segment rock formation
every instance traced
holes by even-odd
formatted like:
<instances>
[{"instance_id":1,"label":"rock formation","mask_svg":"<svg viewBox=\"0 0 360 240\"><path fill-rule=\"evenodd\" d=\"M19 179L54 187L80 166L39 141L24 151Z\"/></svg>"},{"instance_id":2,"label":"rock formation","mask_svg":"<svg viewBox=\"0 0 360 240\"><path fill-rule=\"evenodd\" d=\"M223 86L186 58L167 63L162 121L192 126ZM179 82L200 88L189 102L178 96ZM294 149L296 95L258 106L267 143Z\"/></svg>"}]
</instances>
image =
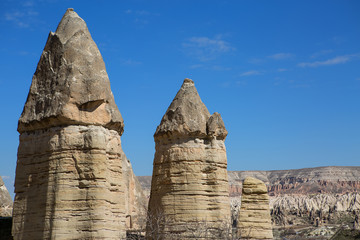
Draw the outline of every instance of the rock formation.
<instances>
[{"instance_id":1,"label":"rock formation","mask_svg":"<svg viewBox=\"0 0 360 240\"><path fill-rule=\"evenodd\" d=\"M123 132L123 120L114 100L104 62L98 49L91 36L85 23L72 9L68 9L59 24L55 33L50 33L36 70L25 105L18 124L20 139L16 172L13 218L13 239L120 239L125 236L125 224L124 191L122 169L124 154L122 150L120 137Z\"/></svg>"},{"instance_id":2,"label":"rock formation","mask_svg":"<svg viewBox=\"0 0 360 240\"><path fill-rule=\"evenodd\" d=\"M305 168L301 169L285 170L263 171L229 171L228 176L229 176L230 196L237 196L241 195L241 186L244 179L249 176L262 180L267 185L269 194L270 196L274 196L286 194L304 194L333 193L344 194L350 192L360 192L360 166L327 166L329 167Z\"/></svg>"},{"instance_id":3,"label":"rock formation","mask_svg":"<svg viewBox=\"0 0 360 240\"><path fill-rule=\"evenodd\" d=\"M170 238L166 234L172 235L176 234L183 238L190 234L194 234L199 228L199 224L203 223L211 228L222 222L230 222L230 210L228 188L226 151L224 141L227 135L227 131L219 113L211 115L201 100L192 80L185 79L180 89L162 119L154 135L156 152L155 154L149 206L149 217L155 222L160 222L159 226L147 226L147 235L150 239L153 230L161 234L163 239Z\"/></svg>"},{"instance_id":4,"label":"rock formation","mask_svg":"<svg viewBox=\"0 0 360 240\"><path fill-rule=\"evenodd\" d=\"M12 214L13 204L11 197L1 177L0 178L0 217L11 217Z\"/></svg>"},{"instance_id":5,"label":"rock formation","mask_svg":"<svg viewBox=\"0 0 360 240\"><path fill-rule=\"evenodd\" d=\"M241 207L239 212L238 223L238 233L241 238L250 239L273 239L273 235L272 230L270 213L269 204L269 198L265 184L260 180L251 177L247 177L243 182L243 186L241 202Z\"/></svg>"},{"instance_id":6,"label":"rock formation","mask_svg":"<svg viewBox=\"0 0 360 240\"><path fill-rule=\"evenodd\" d=\"M126 225L126 229L132 231L137 231L145 229L146 219L147 199L138 180L133 171L130 161L125 157L124 158L122 168L123 177L125 189L125 203Z\"/></svg>"}]
</instances>

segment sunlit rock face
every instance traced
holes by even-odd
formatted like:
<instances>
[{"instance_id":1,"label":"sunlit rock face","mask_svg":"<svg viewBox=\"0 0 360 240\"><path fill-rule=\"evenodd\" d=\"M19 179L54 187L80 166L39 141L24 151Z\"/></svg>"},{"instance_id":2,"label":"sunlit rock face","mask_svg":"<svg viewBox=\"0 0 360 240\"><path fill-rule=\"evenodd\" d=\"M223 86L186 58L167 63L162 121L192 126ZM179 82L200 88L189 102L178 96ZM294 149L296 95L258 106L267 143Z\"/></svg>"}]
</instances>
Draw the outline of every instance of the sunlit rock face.
<instances>
[{"instance_id":1,"label":"sunlit rock face","mask_svg":"<svg viewBox=\"0 0 360 240\"><path fill-rule=\"evenodd\" d=\"M221 224L228 223L230 218L230 211L228 185L226 148L224 142L227 132L219 113L211 115L201 100L192 80L186 79L163 117L154 135L156 152L154 159L154 164L149 205L149 218L153 220L147 227L147 235L148 239L155 238L154 234L160 233L163 239L169 239L175 235L182 237L186 237L197 231L200 223L210 227L215 227Z\"/></svg>"},{"instance_id":2,"label":"sunlit rock face","mask_svg":"<svg viewBox=\"0 0 360 240\"><path fill-rule=\"evenodd\" d=\"M72 9L68 9L62 19L55 33L50 33L33 78L28 97L18 124L20 136L16 174L12 232L15 239L120 239L125 237L125 219L124 188L122 172L122 164L125 157L121 147L121 136L124 125L121 115L115 103L102 57L87 28L86 24Z\"/></svg>"},{"instance_id":3,"label":"sunlit rock face","mask_svg":"<svg viewBox=\"0 0 360 240\"><path fill-rule=\"evenodd\" d=\"M11 217L12 214L13 202L9 193L2 179L2 177L0 177L0 217Z\"/></svg>"},{"instance_id":4,"label":"sunlit rock face","mask_svg":"<svg viewBox=\"0 0 360 240\"><path fill-rule=\"evenodd\" d=\"M262 181L252 177L248 177L244 180L243 185L241 201L241 207L239 212L238 221L238 237L245 239L273 239L273 235L272 230L270 213L269 204L269 198L266 186Z\"/></svg>"}]
</instances>

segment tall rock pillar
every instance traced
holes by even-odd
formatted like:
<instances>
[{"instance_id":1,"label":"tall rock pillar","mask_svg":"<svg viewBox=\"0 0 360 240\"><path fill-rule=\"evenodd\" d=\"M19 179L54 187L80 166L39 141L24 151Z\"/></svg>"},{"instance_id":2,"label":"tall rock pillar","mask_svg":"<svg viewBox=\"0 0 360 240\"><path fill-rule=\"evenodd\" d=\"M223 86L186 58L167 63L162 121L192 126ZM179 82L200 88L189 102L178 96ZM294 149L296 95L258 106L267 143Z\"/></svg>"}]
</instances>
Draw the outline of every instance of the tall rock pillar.
<instances>
[{"instance_id":1,"label":"tall rock pillar","mask_svg":"<svg viewBox=\"0 0 360 240\"><path fill-rule=\"evenodd\" d=\"M115 103L102 57L88 30L86 24L72 9L68 9L59 24L55 33L50 33L33 78L27 100L18 123L18 131L20 135L16 173L12 232L15 239L37 240L42 239L120 239L125 236L124 189L122 181L122 163L125 157L121 147L121 138L124 126L122 117Z\"/></svg>"},{"instance_id":2,"label":"tall rock pillar","mask_svg":"<svg viewBox=\"0 0 360 240\"><path fill-rule=\"evenodd\" d=\"M208 227L213 229L222 224L230 222L230 210L228 186L226 149L224 143L227 133L220 114L216 113L211 115L206 107L202 102L192 80L185 79L180 89L162 119L154 135L156 152L155 151L149 208L149 222L147 228L147 239L153 239L157 237L164 239L174 239L175 235L182 239L191 237L204 238Z\"/></svg>"},{"instance_id":3,"label":"tall rock pillar","mask_svg":"<svg viewBox=\"0 0 360 240\"><path fill-rule=\"evenodd\" d=\"M269 204L269 198L266 186L262 181L252 177L248 177L244 180L243 185L241 203L241 207L239 212L238 223L238 234L241 239L255 239L259 240L268 239L273 239L273 235L272 231L270 211Z\"/></svg>"}]
</instances>

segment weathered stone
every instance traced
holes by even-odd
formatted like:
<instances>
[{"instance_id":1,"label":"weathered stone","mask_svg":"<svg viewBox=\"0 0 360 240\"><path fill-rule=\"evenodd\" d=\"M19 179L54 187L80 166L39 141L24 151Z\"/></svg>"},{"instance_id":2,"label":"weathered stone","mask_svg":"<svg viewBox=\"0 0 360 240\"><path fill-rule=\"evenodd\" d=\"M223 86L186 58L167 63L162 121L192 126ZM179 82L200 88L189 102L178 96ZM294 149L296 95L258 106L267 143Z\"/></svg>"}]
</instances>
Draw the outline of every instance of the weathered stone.
<instances>
[{"instance_id":1,"label":"weathered stone","mask_svg":"<svg viewBox=\"0 0 360 240\"><path fill-rule=\"evenodd\" d=\"M155 222L160 222L159 226L147 226L147 238L152 238L151 234L154 229L165 239L175 236L166 237L166 234L178 234L182 238L194 233L202 223L209 227L215 227L220 224L230 222L230 209L228 188L226 148L224 142L227 133L220 115L216 113L211 116L200 98L192 80L186 79L165 114L154 135L156 151L155 155L149 207L149 216Z\"/></svg>"},{"instance_id":2,"label":"weathered stone","mask_svg":"<svg viewBox=\"0 0 360 240\"><path fill-rule=\"evenodd\" d=\"M10 195L1 177L0 178L0 217L9 217L12 215L13 203Z\"/></svg>"},{"instance_id":3,"label":"weathered stone","mask_svg":"<svg viewBox=\"0 0 360 240\"><path fill-rule=\"evenodd\" d=\"M124 126L122 117L116 105L110 88L110 84L103 60L101 55L87 28L86 24L72 9L68 9L62 19L55 33L50 32L48 39L35 72L24 109L19 120L18 129L19 133L56 126L71 125L94 125L103 126L109 129L118 131L121 136Z\"/></svg>"},{"instance_id":4,"label":"weathered stone","mask_svg":"<svg viewBox=\"0 0 360 240\"><path fill-rule=\"evenodd\" d=\"M243 183L243 188L241 202L241 207L239 212L238 223L238 231L239 237L246 239L273 239L273 235L272 230L270 213L269 204L269 198L265 184L260 180L251 177L247 177Z\"/></svg>"},{"instance_id":5,"label":"weathered stone","mask_svg":"<svg viewBox=\"0 0 360 240\"><path fill-rule=\"evenodd\" d=\"M135 175L132 168L130 161L125 157L123 160L122 169L123 178L125 189L125 202L126 224L126 229L131 231L136 230L136 231L145 229L146 219L147 202L147 198L144 193L139 181Z\"/></svg>"},{"instance_id":6,"label":"weathered stone","mask_svg":"<svg viewBox=\"0 0 360 240\"><path fill-rule=\"evenodd\" d=\"M68 9L55 32L50 34L34 75L29 94L22 114L19 120L18 130L20 134L15 184L15 197L13 215L13 239L122 239L125 235L125 202L122 169L123 160L126 158L122 150L120 137L123 131L123 121L112 94L109 81L101 55L89 32L85 23L72 9Z\"/></svg>"}]
</instances>

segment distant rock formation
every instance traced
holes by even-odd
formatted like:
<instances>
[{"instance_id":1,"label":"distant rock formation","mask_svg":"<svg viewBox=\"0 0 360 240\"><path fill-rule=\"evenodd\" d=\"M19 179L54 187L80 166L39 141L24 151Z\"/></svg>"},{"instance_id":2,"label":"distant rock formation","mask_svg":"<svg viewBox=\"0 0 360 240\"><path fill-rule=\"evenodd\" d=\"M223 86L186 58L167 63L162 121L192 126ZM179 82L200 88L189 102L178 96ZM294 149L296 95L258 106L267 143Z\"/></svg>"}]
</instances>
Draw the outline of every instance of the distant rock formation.
<instances>
[{"instance_id":1,"label":"distant rock formation","mask_svg":"<svg viewBox=\"0 0 360 240\"><path fill-rule=\"evenodd\" d=\"M280 225L289 225L295 224L297 216L299 219L307 217L312 224L316 226L316 219L318 218L319 225L330 222L335 218L337 218L337 214L343 212L352 213L350 212L358 213L360 210L360 194L355 192L353 193L341 194L332 194L302 195L287 195L275 197L270 199L271 213L275 224ZM283 216L287 216L287 219L284 219Z\"/></svg>"},{"instance_id":2,"label":"distant rock formation","mask_svg":"<svg viewBox=\"0 0 360 240\"><path fill-rule=\"evenodd\" d=\"M211 115L206 107L202 102L192 80L185 79L180 89L162 119L154 135L156 152L154 159L154 164L149 205L149 217L153 219L153 224L161 217L160 225L156 226L148 224L147 231L147 237L151 239L153 230L161 234L163 239L172 238L165 235L177 235L183 238L190 234L194 234L198 230L200 222L212 227L223 222L230 222L230 212L228 186L226 149L224 143L227 133L220 114L216 113Z\"/></svg>"},{"instance_id":3,"label":"distant rock formation","mask_svg":"<svg viewBox=\"0 0 360 240\"><path fill-rule=\"evenodd\" d=\"M242 181L248 176L254 177L263 181L267 185L269 194L270 196L274 196L288 194L308 194L331 193L345 194L351 192L360 192L360 166L327 166L329 167L306 168L300 169L284 170L262 171L229 171L228 176L229 176L230 196L237 196L241 195Z\"/></svg>"},{"instance_id":4,"label":"distant rock formation","mask_svg":"<svg viewBox=\"0 0 360 240\"><path fill-rule=\"evenodd\" d=\"M243 185L241 203L241 207L239 211L238 223L237 224L239 237L246 239L273 239L273 235L272 230L270 213L269 204L269 198L265 184L262 181L252 177L248 177L244 180Z\"/></svg>"},{"instance_id":5,"label":"distant rock formation","mask_svg":"<svg viewBox=\"0 0 360 240\"><path fill-rule=\"evenodd\" d=\"M124 125L122 117L115 103L102 57L88 30L86 24L72 9L68 9L59 24L55 33L50 33L33 78L28 97L18 124L20 139L16 172L13 218L13 239L120 239L125 237L125 204L122 166L125 156L122 150L120 137L123 132Z\"/></svg>"},{"instance_id":6,"label":"distant rock formation","mask_svg":"<svg viewBox=\"0 0 360 240\"><path fill-rule=\"evenodd\" d=\"M122 170L125 189L125 203L126 225L126 230L141 230L145 229L147 204L148 203L147 199L139 182L133 171L130 161L125 157L123 160Z\"/></svg>"},{"instance_id":7,"label":"distant rock formation","mask_svg":"<svg viewBox=\"0 0 360 240\"><path fill-rule=\"evenodd\" d=\"M9 193L1 177L0 178L0 217L10 217L12 216L13 202Z\"/></svg>"}]
</instances>

